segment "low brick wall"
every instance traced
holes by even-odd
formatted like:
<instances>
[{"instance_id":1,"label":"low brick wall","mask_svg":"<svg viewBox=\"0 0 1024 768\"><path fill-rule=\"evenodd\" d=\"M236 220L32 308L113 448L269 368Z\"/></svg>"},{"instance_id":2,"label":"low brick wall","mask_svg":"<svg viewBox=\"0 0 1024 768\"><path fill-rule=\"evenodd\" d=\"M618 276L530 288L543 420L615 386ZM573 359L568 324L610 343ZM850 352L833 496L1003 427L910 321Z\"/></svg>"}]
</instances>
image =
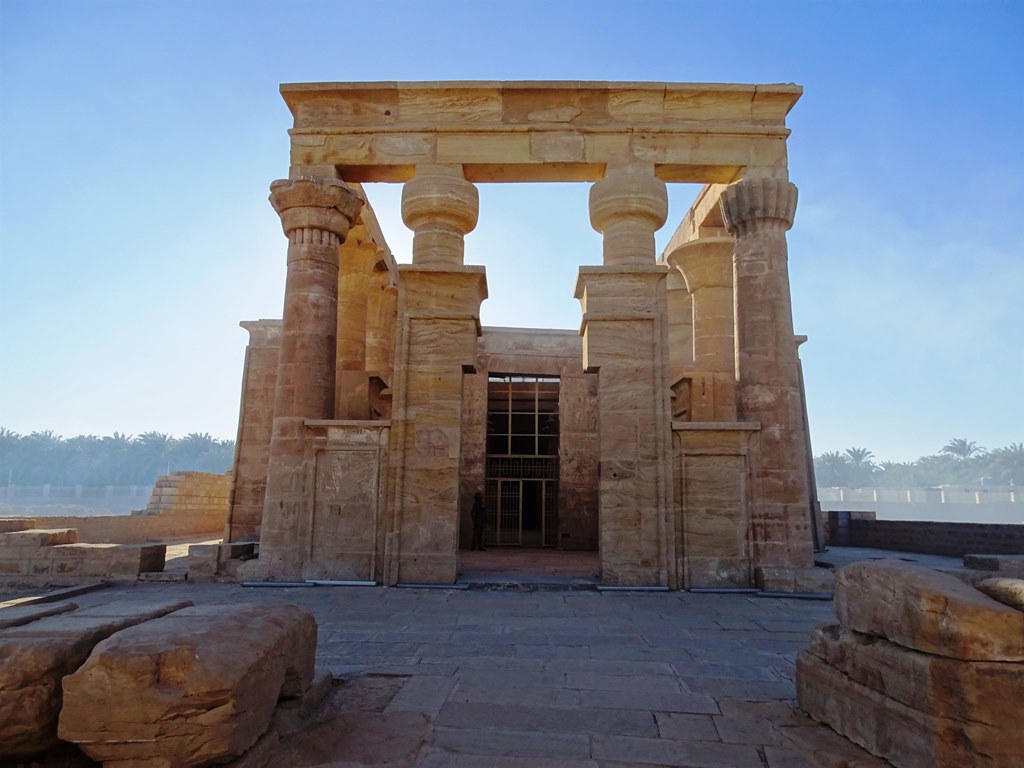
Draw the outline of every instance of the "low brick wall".
<instances>
[{"instance_id":1,"label":"low brick wall","mask_svg":"<svg viewBox=\"0 0 1024 768\"><path fill-rule=\"evenodd\" d=\"M875 520L872 512L829 511L828 539L829 545L840 546L867 547L888 550L959 557L969 554L1024 554L1024 525Z\"/></svg>"},{"instance_id":2,"label":"low brick wall","mask_svg":"<svg viewBox=\"0 0 1024 768\"><path fill-rule=\"evenodd\" d=\"M47 516L20 518L20 528L73 528L78 531L78 542L127 544L153 542L195 536L219 537L224 534L230 500L231 478L227 475L193 472L177 472L159 478L145 509L135 511L130 515L74 516ZM11 530L10 524L0 519L0 530Z\"/></svg>"}]
</instances>

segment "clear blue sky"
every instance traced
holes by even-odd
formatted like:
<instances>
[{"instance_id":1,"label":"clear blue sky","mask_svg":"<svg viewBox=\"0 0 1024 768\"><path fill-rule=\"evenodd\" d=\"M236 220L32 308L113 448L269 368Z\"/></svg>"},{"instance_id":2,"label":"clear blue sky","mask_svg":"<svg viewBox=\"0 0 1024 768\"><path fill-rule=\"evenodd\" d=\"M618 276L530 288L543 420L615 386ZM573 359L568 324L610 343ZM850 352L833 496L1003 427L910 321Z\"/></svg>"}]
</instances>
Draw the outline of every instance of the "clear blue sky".
<instances>
[{"instance_id":1,"label":"clear blue sky","mask_svg":"<svg viewBox=\"0 0 1024 768\"><path fill-rule=\"evenodd\" d=\"M800 203L789 245L796 331L811 337L803 352L815 453L862 445L883 459L914 459L962 436L991 449L1024 439L1024 243L1024 96L1024 2L512 2L283 2L184 0L161 2L0 0L0 425L22 433L49 428L63 434L159 431L234 437L245 334L237 322L281 315L286 243L266 198L270 181L287 175L289 113L276 88L280 82L386 80L561 79L802 84L806 92L789 116L791 177L800 188ZM481 185L481 225L467 239L467 262L487 265L491 296L482 309L484 324L575 328L580 310L572 295L577 266L600 262L600 240L588 224L585 185ZM374 186L369 192L398 260L409 261L410 238L398 215L399 187ZM663 246L693 198L694 186L672 186L670 222L658 235Z\"/></svg>"}]
</instances>

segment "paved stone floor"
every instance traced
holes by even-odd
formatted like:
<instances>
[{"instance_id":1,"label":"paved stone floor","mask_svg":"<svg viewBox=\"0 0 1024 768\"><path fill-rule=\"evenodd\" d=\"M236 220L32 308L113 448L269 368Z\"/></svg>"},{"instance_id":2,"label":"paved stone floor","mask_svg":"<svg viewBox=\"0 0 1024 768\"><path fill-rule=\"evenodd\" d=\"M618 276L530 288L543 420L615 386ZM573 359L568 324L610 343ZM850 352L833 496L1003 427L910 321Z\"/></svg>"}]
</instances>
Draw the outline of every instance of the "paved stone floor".
<instances>
[{"instance_id":1,"label":"paved stone floor","mask_svg":"<svg viewBox=\"0 0 1024 768\"><path fill-rule=\"evenodd\" d=\"M800 713L795 704L794 660L814 625L831 620L831 602L719 594L570 591L516 591L334 587L257 588L223 584L143 583L100 590L72 598L82 607L121 597L146 598L185 597L198 604L290 602L312 609L319 623L318 663L344 680L334 695L334 714L298 745L290 765L467 767L608 768L628 766L701 766L731 768L879 767L886 765Z\"/></svg>"}]
</instances>

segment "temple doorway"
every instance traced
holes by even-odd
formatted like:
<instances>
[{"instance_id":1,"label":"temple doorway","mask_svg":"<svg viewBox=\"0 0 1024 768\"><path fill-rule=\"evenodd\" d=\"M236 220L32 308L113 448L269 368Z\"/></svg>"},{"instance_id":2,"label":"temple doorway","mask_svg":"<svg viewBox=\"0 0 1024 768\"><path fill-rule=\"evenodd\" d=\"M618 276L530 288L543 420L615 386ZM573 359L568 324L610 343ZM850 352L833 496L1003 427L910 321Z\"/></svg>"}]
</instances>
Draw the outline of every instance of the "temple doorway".
<instances>
[{"instance_id":1,"label":"temple doorway","mask_svg":"<svg viewBox=\"0 0 1024 768\"><path fill-rule=\"evenodd\" d=\"M489 546L556 547L558 543L559 453L559 378L549 376L491 374L488 383L486 486L486 503L489 517L484 543Z\"/></svg>"}]
</instances>

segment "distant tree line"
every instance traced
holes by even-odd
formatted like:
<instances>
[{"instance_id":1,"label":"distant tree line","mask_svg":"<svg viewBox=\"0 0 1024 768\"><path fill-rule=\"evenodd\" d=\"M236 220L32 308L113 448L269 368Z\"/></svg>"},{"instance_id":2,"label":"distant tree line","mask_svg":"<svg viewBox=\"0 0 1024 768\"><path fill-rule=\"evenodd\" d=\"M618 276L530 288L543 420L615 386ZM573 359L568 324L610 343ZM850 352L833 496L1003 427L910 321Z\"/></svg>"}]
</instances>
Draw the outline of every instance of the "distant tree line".
<instances>
[{"instance_id":1,"label":"distant tree line","mask_svg":"<svg viewBox=\"0 0 1024 768\"><path fill-rule=\"evenodd\" d=\"M152 485L159 476L175 471L199 471L223 473L232 467L235 441L214 439L207 433L191 433L180 439L155 431L133 436L117 432L109 436L81 435L67 439L47 429L24 436L0 426L0 484L9 484L34 486L47 484L69 486Z\"/></svg>"},{"instance_id":2,"label":"distant tree line","mask_svg":"<svg viewBox=\"0 0 1024 768\"><path fill-rule=\"evenodd\" d=\"M1024 485L1024 443L1017 442L989 451L964 438L955 438L947 443L937 454L926 456L912 462L877 461L870 450L858 447L824 453L814 458L816 480L818 487L930 487L942 485Z\"/></svg>"}]
</instances>

